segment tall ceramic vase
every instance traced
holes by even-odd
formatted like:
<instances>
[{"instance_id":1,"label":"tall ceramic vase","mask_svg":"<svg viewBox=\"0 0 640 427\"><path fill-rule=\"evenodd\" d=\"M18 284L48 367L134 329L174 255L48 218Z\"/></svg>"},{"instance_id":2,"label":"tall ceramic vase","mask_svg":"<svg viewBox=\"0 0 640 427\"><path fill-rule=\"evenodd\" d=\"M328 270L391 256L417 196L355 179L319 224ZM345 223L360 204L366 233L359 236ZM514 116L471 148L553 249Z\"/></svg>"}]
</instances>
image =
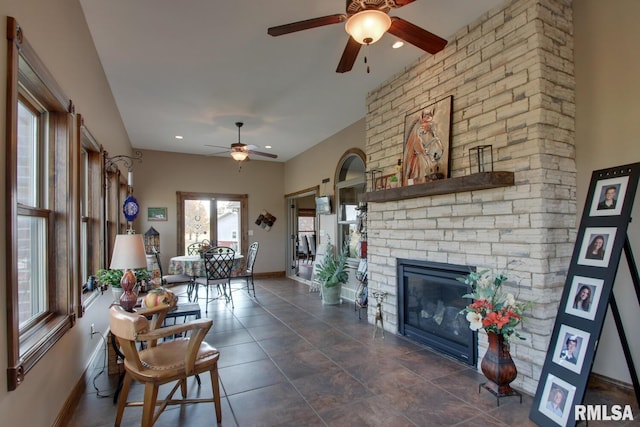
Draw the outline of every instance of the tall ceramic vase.
<instances>
[{"instance_id":1,"label":"tall ceramic vase","mask_svg":"<svg viewBox=\"0 0 640 427\"><path fill-rule=\"evenodd\" d=\"M509 348L509 343L505 341L503 335L491 332L487 332L489 346L481 363L481 369L488 381L484 386L499 396L504 395L509 395L515 393L509 384L517 377L517 369L510 355Z\"/></svg>"}]
</instances>

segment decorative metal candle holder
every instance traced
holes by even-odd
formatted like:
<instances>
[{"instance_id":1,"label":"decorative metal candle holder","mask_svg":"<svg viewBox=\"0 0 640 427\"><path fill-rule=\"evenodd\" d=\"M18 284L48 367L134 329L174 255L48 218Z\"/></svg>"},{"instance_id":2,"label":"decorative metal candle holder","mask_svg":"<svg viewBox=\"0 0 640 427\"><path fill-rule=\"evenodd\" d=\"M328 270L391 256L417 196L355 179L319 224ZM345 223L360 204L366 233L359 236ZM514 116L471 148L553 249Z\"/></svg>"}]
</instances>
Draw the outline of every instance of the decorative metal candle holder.
<instances>
[{"instance_id":1,"label":"decorative metal candle holder","mask_svg":"<svg viewBox=\"0 0 640 427\"><path fill-rule=\"evenodd\" d=\"M469 153L470 173L493 172L493 164L492 145L480 145L469 149Z\"/></svg>"}]
</instances>

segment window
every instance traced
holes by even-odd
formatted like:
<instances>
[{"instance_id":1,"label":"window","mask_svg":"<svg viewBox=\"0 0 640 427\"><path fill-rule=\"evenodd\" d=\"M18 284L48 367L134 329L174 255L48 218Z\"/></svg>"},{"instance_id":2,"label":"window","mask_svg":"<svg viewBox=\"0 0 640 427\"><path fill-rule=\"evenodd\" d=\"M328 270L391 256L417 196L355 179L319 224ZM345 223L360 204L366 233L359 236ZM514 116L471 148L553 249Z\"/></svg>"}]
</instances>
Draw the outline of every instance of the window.
<instances>
[{"instance_id":1,"label":"window","mask_svg":"<svg viewBox=\"0 0 640 427\"><path fill-rule=\"evenodd\" d=\"M79 238L80 242L80 274L78 290L80 302L78 316L82 316L87 307L96 299L99 294L96 286L89 286L89 277L97 272L101 265L103 265L104 252L101 244L104 240L103 232L104 224L101 206L104 199L104 187L102 178L100 147L90 132L83 123L82 117L78 114L77 121L80 153L79 168L80 234Z\"/></svg>"},{"instance_id":2,"label":"window","mask_svg":"<svg viewBox=\"0 0 640 427\"><path fill-rule=\"evenodd\" d=\"M246 253L248 246L248 196L244 194L189 193L183 192L177 192L178 210L177 216L178 226L178 244L177 253L186 254L186 248L191 244L208 240L214 245L231 247L237 252Z\"/></svg>"},{"instance_id":3,"label":"window","mask_svg":"<svg viewBox=\"0 0 640 427\"><path fill-rule=\"evenodd\" d=\"M72 151L72 104L62 93L24 38L16 21L8 16L7 27L9 44L8 48L7 125L8 130L6 163L8 192L7 209L8 236L7 247L7 312L8 389L13 390L23 381L25 376L41 357L74 323L74 296L72 290L74 274L70 267L74 258L72 242L79 229L74 211L73 181L74 165L70 162Z\"/></svg>"},{"instance_id":4,"label":"window","mask_svg":"<svg viewBox=\"0 0 640 427\"><path fill-rule=\"evenodd\" d=\"M358 206L360 198L366 191L366 178L364 158L364 153L360 150L353 150L344 154L338 165L336 176L336 211L338 223L338 244L341 248L347 241L349 244L349 258L358 258L360 254L360 249L362 238L358 224Z\"/></svg>"}]
</instances>

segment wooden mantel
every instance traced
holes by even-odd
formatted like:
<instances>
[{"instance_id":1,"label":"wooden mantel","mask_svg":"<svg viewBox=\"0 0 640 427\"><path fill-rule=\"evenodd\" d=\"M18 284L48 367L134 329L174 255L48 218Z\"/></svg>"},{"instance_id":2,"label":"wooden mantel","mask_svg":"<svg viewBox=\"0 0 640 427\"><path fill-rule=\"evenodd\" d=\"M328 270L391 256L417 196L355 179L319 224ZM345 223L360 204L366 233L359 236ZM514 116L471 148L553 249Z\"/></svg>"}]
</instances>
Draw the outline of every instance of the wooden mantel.
<instances>
[{"instance_id":1,"label":"wooden mantel","mask_svg":"<svg viewBox=\"0 0 640 427\"><path fill-rule=\"evenodd\" d=\"M514 172L499 171L497 172L485 172L477 173L465 176L439 180L415 185L369 192L364 195L364 201L371 203L376 203L431 196L438 195L503 187L514 185Z\"/></svg>"}]
</instances>

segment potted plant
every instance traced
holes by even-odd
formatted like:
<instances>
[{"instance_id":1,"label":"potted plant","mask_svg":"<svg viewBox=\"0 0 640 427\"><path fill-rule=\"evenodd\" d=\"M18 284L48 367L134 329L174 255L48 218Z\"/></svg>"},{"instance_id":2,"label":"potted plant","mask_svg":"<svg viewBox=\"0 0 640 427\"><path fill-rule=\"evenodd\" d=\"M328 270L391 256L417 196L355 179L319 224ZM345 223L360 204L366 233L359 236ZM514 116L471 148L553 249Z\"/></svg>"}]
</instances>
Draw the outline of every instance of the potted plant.
<instances>
[{"instance_id":1,"label":"potted plant","mask_svg":"<svg viewBox=\"0 0 640 427\"><path fill-rule=\"evenodd\" d=\"M96 280L101 284L110 286L114 296L114 300L118 302L123 292L120 282L124 272L120 269L100 269L96 274ZM151 276L148 270L143 268L134 270L137 284L139 285L142 281L149 282Z\"/></svg>"},{"instance_id":2,"label":"potted plant","mask_svg":"<svg viewBox=\"0 0 640 427\"><path fill-rule=\"evenodd\" d=\"M117 302L122 294L123 290L120 284L123 275L123 271L119 269L99 269L96 274L96 279L101 285L110 286L112 290L115 302Z\"/></svg>"},{"instance_id":3,"label":"potted plant","mask_svg":"<svg viewBox=\"0 0 640 427\"><path fill-rule=\"evenodd\" d=\"M317 265L316 276L322 285L322 293L323 303L330 305L339 303L342 284L347 282L348 278L347 264L348 246L348 242L346 242L339 254L335 254L334 246L330 243L327 244L325 255L322 261Z\"/></svg>"}]
</instances>

